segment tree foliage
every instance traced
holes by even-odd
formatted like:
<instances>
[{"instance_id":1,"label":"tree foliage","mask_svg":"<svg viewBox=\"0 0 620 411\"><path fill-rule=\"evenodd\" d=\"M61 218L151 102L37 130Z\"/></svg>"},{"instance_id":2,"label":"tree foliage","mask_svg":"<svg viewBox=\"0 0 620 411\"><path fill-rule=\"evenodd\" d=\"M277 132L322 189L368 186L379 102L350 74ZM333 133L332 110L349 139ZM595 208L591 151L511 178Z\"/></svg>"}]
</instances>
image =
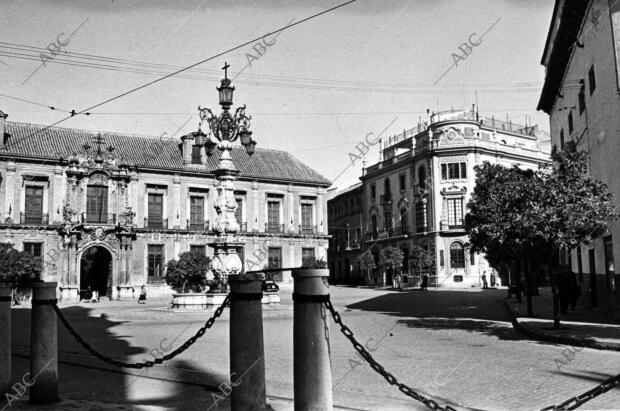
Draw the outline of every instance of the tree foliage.
<instances>
[{"instance_id":1,"label":"tree foliage","mask_svg":"<svg viewBox=\"0 0 620 411\"><path fill-rule=\"evenodd\" d=\"M381 249L379 253L379 262L387 268L397 268L402 266L403 260L404 255L401 249L396 247L390 246Z\"/></svg>"},{"instance_id":2,"label":"tree foliage","mask_svg":"<svg viewBox=\"0 0 620 411\"><path fill-rule=\"evenodd\" d=\"M43 260L39 257L34 257L25 252L19 251L14 249L12 244L8 243L0 243L0 283L9 283L14 292L18 297L17 299L29 297L31 292L31 283L39 279L43 270Z\"/></svg>"},{"instance_id":3,"label":"tree foliage","mask_svg":"<svg viewBox=\"0 0 620 411\"><path fill-rule=\"evenodd\" d=\"M165 279L166 283L175 291L179 293L190 292L203 293L208 283L207 276L210 265L210 258L201 253L191 252L180 253L179 260L171 260L167 262Z\"/></svg>"},{"instance_id":4,"label":"tree foliage","mask_svg":"<svg viewBox=\"0 0 620 411\"><path fill-rule=\"evenodd\" d=\"M587 153L576 151L574 145L568 145L564 151L553 150L551 165L544 166L537 170L522 170L516 165L510 168L486 162L475 168L477 175L476 186L468 204L469 212L466 216L465 223L472 247L476 250L485 252L492 266L497 266L500 262L515 261L532 253L551 255L560 248L571 249L605 231L610 220L615 218L612 197L605 184L586 175L588 158Z\"/></svg>"},{"instance_id":5,"label":"tree foliage","mask_svg":"<svg viewBox=\"0 0 620 411\"><path fill-rule=\"evenodd\" d=\"M412 247L410 260L413 262L413 266L419 271L430 268L434 265L434 260L430 252L419 246L416 245Z\"/></svg>"}]
</instances>

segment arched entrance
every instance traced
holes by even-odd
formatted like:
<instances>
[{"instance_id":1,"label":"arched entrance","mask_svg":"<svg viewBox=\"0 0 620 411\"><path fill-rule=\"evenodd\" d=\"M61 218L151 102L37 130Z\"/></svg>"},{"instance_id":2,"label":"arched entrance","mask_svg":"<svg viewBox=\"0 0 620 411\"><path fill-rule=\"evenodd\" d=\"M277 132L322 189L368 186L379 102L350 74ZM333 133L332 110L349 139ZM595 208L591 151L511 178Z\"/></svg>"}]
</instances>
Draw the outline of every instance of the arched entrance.
<instances>
[{"instance_id":1,"label":"arched entrance","mask_svg":"<svg viewBox=\"0 0 620 411\"><path fill-rule=\"evenodd\" d=\"M82 254L80 262L80 287L83 291L89 288L94 291L98 291L100 297L106 296L110 298L112 295L112 274L113 266L112 255L105 247L99 246L94 246L85 250Z\"/></svg>"}]
</instances>

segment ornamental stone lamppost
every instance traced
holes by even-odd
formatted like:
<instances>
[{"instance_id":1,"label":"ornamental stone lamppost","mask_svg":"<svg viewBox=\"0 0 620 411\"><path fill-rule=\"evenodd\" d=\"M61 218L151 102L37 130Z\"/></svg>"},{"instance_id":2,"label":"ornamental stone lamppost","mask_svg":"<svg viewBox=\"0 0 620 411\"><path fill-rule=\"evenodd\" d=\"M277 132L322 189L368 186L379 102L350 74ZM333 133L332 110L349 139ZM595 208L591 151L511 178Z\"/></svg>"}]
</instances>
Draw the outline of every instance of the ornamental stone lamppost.
<instances>
[{"instance_id":1,"label":"ornamental stone lamppost","mask_svg":"<svg viewBox=\"0 0 620 411\"><path fill-rule=\"evenodd\" d=\"M216 241L210 245L216 250L211 265L217 281L217 291L225 291L225 285L229 275L241 274L243 265L236 251L237 247L241 247L244 243L239 241L237 234L240 228L235 216L237 206L234 194L234 183L239 173L232 160L231 153L234 143L238 138L248 154L252 155L255 150L256 143L252 138L252 133L249 128L251 117L245 114L245 105L237 108L234 115L229 112L233 102L233 94L235 87L231 85L231 81L227 76L227 71L230 66L226 62L223 68L225 76L217 90L219 94L219 103L223 110L218 117L208 108L198 107L200 113L201 123L206 121L211 132L207 137L199 128L197 135L199 142L204 144L207 156L211 156L217 147L220 152L218 168L214 171L218 182L217 189L217 198L214 205L217 214L213 228L214 232L217 236Z\"/></svg>"}]
</instances>

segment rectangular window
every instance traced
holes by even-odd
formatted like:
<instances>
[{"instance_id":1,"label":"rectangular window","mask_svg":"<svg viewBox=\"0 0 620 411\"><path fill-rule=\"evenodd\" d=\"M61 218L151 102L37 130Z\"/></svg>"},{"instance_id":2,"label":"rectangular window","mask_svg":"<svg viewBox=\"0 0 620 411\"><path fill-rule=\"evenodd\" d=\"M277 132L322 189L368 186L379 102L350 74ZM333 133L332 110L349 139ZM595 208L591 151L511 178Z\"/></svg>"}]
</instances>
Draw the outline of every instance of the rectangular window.
<instances>
[{"instance_id":1,"label":"rectangular window","mask_svg":"<svg viewBox=\"0 0 620 411\"><path fill-rule=\"evenodd\" d=\"M315 257L315 249L313 248L302 248L302 261L307 258L310 258L314 259Z\"/></svg>"},{"instance_id":2,"label":"rectangular window","mask_svg":"<svg viewBox=\"0 0 620 411\"><path fill-rule=\"evenodd\" d=\"M388 233L392 230L392 213L390 212L386 212L384 216L385 220L385 228Z\"/></svg>"},{"instance_id":3,"label":"rectangular window","mask_svg":"<svg viewBox=\"0 0 620 411\"><path fill-rule=\"evenodd\" d=\"M594 67L593 64L589 70L588 74L589 84L590 94L591 96L596 88L596 83Z\"/></svg>"},{"instance_id":4,"label":"rectangular window","mask_svg":"<svg viewBox=\"0 0 620 411\"><path fill-rule=\"evenodd\" d=\"M419 232L423 232L427 230L426 211L426 206L423 202L419 202L421 203L416 204L415 212L416 226L416 231Z\"/></svg>"},{"instance_id":5,"label":"rectangular window","mask_svg":"<svg viewBox=\"0 0 620 411\"><path fill-rule=\"evenodd\" d=\"M190 245L190 252L199 254L206 255L206 246L202 245Z\"/></svg>"},{"instance_id":6,"label":"rectangular window","mask_svg":"<svg viewBox=\"0 0 620 411\"><path fill-rule=\"evenodd\" d=\"M371 199L374 200L376 199L376 187L373 183L370 188L371 195Z\"/></svg>"},{"instance_id":7,"label":"rectangular window","mask_svg":"<svg viewBox=\"0 0 620 411\"><path fill-rule=\"evenodd\" d=\"M162 279L164 271L164 245L148 245L148 274L149 280L153 281L157 281Z\"/></svg>"},{"instance_id":8,"label":"rectangular window","mask_svg":"<svg viewBox=\"0 0 620 411\"><path fill-rule=\"evenodd\" d=\"M399 177L399 187L400 191L405 191L406 189L406 176L405 174L401 174Z\"/></svg>"},{"instance_id":9,"label":"rectangular window","mask_svg":"<svg viewBox=\"0 0 620 411\"><path fill-rule=\"evenodd\" d=\"M569 135L571 135L574 129L573 119L572 112L570 112L568 116L568 125Z\"/></svg>"},{"instance_id":10,"label":"rectangular window","mask_svg":"<svg viewBox=\"0 0 620 411\"><path fill-rule=\"evenodd\" d=\"M450 228L455 227L453 228L462 227L463 211L463 201L462 197L457 199L448 199L448 224Z\"/></svg>"},{"instance_id":11,"label":"rectangular window","mask_svg":"<svg viewBox=\"0 0 620 411\"><path fill-rule=\"evenodd\" d=\"M205 230L204 217L204 196L190 196L190 230Z\"/></svg>"},{"instance_id":12,"label":"rectangular window","mask_svg":"<svg viewBox=\"0 0 620 411\"><path fill-rule=\"evenodd\" d=\"M376 236L378 227L377 226L377 219L376 215L372 215L371 218L371 227L373 236Z\"/></svg>"},{"instance_id":13,"label":"rectangular window","mask_svg":"<svg viewBox=\"0 0 620 411\"><path fill-rule=\"evenodd\" d=\"M465 162L460 162L458 163L447 163L441 164L441 170L442 180L463 179L467 179L467 168Z\"/></svg>"},{"instance_id":14,"label":"rectangular window","mask_svg":"<svg viewBox=\"0 0 620 411\"><path fill-rule=\"evenodd\" d=\"M23 248L24 252L32 256L33 257L41 257L42 255L42 248L43 244L42 243L34 242L24 242L23 244Z\"/></svg>"},{"instance_id":15,"label":"rectangular window","mask_svg":"<svg viewBox=\"0 0 620 411\"><path fill-rule=\"evenodd\" d=\"M444 259L444 250L440 250L440 256L439 254L440 260L440 266L443 267L445 266Z\"/></svg>"},{"instance_id":16,"label":"rectangular window","mask_svg":"<svg viewBox=\"0 0 620 411\"><path fill-rule=\"evenodd\" d=\"M579 111L581 115L585 109L585 88L583 85L580 89L578 97L579 107Z\"/></svg>"},{"instance_id":17,"label":"rectangular window","mask_svg":"<svg viewBox=\"0 0 620 411\"><path fill-rule=\"evenodd\" d=\"M236 199L236 203L237 207L235 211L235 218L236 220L240 225L243 221L243 199L238 197Z\"/></svg>"},{"instance_id":18,"label":"rectangular window","mask_svg":"<svg viewBox=\"0 0 620 411\"><path fill-rule=\"evenodd\" d=\"M92 223L106 223L108 218L107 212L108 208L108 186L103 186L89 185L87 188L87 222Z\"/></svg>"},{"instance_id":19,"label":"rectangular window","mask_svg":"<svg viewBox=\"0 0 620 411\"><path fill-rule=\"evenodd\" d=\"M282 249L278 247L269 247L268 250L268 268L281 268L282 258Z\"/></svg>"},{"instance_id":20,"label":"rectangular window","mask_svg":"<svg viewBox=\"0 0 620 411\"><path fill-rule=\"evenodd\" d=\"M302 229L311 229L313 225L313 204L307 203L302 203L301 206L301 221Z\"/></svg>"},{"instance_id":21,"label":"rectangular window","mask_svg":"<svg viewBox=\"0 0 620 411\"><path fill-rule=\"evenodd\" d=\"M280 201L268 201L267 208L268 215L267 216L267 232L279 232L281 227L280 226Z\"/></svg>"},{"instance_id":22,"label":"rectangular window","mask_svg":"<svg viewBox=\"0 0 620 411\"><path fill-rule=\"evenodd\" d=\"M202 163L201 156L201 146L195 145L193 145L192 148L192 156L191 163L194 164L200 164Z\"/></svg>"},{"instance_id":23,"label":"rectangular window","mask_svg":"<svg viewBox=\"0 0 620 411\"><path fill-rule=\"evenodd\" d=\"M563 129L561 129L560 134L560 150L563 150L565 141Z\"/></svg>"},{"instance_id":24,"label":"rectangular window","mask_svg":"<svg viewBox=\"0 0 620 411\"><path fill-rule=\"evenodd\" d=\"M43 216L43 187L39 186L26 186L25 191L25 223L30 224L41 224Z\"/></svg>"},{"instance_id":25,"label":"rectangular window","mask_svg":"<svg viewBox=\"0 0 620 411\"><path fill-rule=\"evenodd\" d=\"M408 214L407 209L402 209L400 213L400 218L401 234L404 235L408 233L409 232L408 225Z\"/></svg>"},{"instance_id":26,"label":"rectangular window","mask_svg":"<svg viewBox=\"0 0 620 411\"><path fill-rule=\"evenodd\" d=\"M151 228L163 228L163 194L148 193L148 226Z\"/></svg>"}]
</instances>

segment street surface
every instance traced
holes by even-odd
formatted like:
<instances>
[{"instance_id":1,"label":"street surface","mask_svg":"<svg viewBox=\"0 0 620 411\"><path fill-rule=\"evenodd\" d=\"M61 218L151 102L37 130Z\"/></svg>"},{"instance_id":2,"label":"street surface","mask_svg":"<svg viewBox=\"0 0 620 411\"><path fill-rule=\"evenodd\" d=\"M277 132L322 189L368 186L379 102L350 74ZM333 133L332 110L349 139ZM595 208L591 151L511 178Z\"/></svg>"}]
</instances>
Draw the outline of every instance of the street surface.
<instances>
[{"instance_id":1,"label":"street surface","mask_svg":"<svg viewBox=\"0 0 620 411\"><path fill-rule=\"evenodd\" d=\"M505 290L443 290L395 292L390 291L331 286L332 302L360 343L373 350L372 355L399 380L444 405L448 403L460 409L493 410L514 410L537 409L560 402L588 390L604 379L620 372L620 352L585 349L578 351L568 361L561 353L568 347L527 340L512 329L504 300ZM98 385L84 379L97 378L97 371L83 370L84 378L63 379L63 361L106 370L110 367L87 354L59 324L59 341L61 364L61 393L86 384L91 399L127 404L149 404L159 409L190 410L222 409L202 385L216 386L226 381L228 370L228 319L226 313L196 344L170 362L149 371L129 371L142 377L118 373L115 379ZM189 338L211 314L169 314L165 309L167 301L148 301L146 308L134 302L108 302L98 304L63 305L63 311L82 336L102 353L130 362L153 359L146 353L164 349L174 340L174 349ZM331 355L335 405L351 409L372 410L413 410L426 408L407 397L377 374L360 358L330 318ZM283 309L266 312L264 322L267 393L277 409L289 409L293 405L278 406L278 399L291 399L293 395L292 311L291 290L281 290ZM14 351L27 354L30 309L14 309ZM582 409L620 409L620 389L617 387L586 404ZM16 375L27 371L27 361L16 360Z\"/></svg>"}]
</instances>

